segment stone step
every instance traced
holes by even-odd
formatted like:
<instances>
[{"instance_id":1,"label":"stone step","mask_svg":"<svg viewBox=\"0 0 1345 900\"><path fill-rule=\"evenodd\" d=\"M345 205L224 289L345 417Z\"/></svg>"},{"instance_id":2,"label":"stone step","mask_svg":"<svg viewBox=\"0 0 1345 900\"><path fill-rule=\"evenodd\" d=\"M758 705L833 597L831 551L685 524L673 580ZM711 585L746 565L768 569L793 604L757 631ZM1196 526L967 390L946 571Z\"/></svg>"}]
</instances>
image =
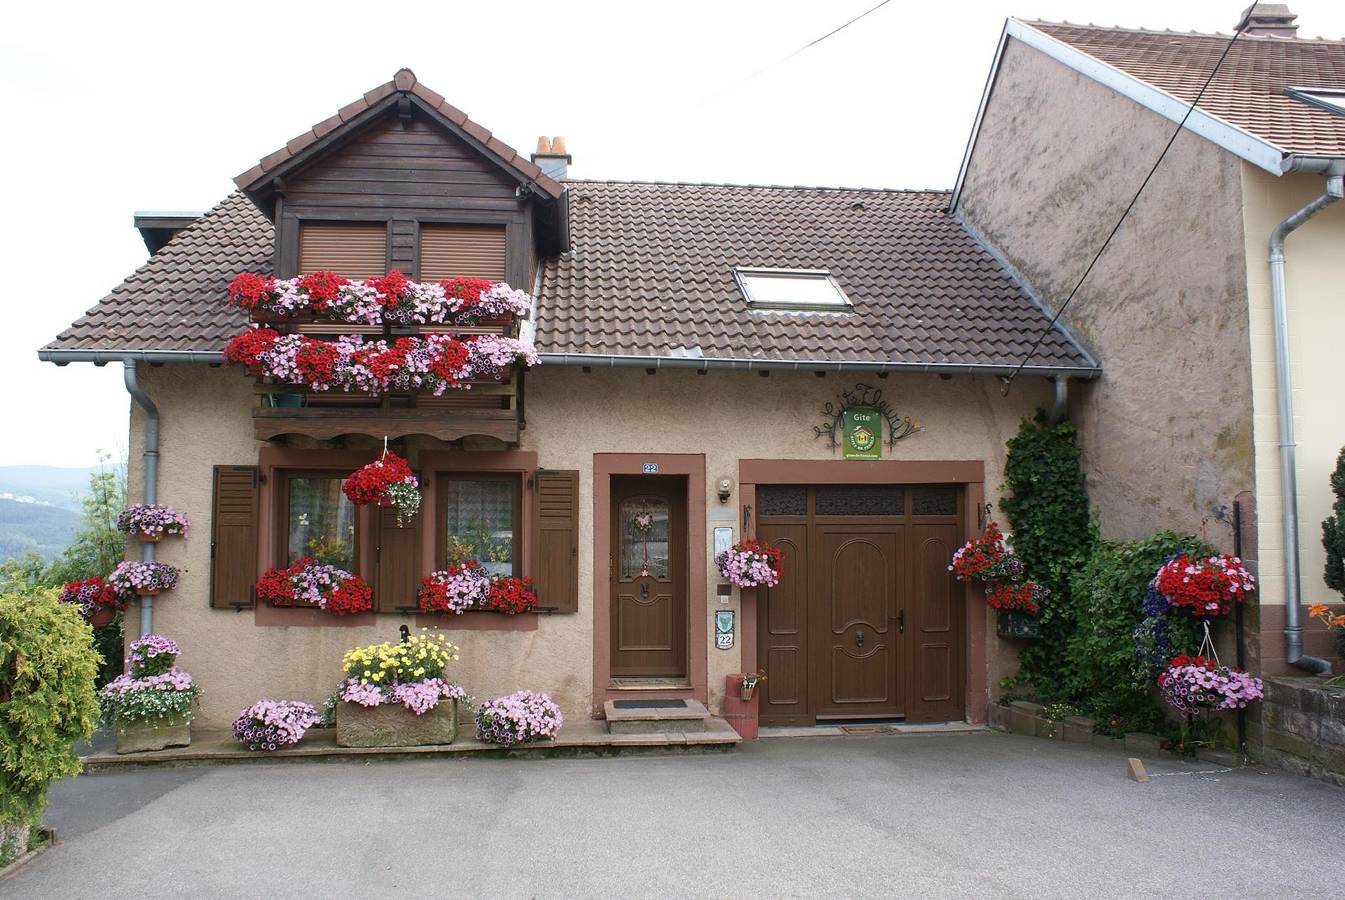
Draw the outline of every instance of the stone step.
<instances>
[{"instance_id":1,"label":"stone step","mask_svg":"<svg viewBox=\"0 0 1345 900\"><path fill-rule=\"evenodd\" d=\"M712 717L704 705L696 700L607 700L604 705L604 713L610 734L690 733L707 731L707 723Z\"/></svg>"}]
</instances>

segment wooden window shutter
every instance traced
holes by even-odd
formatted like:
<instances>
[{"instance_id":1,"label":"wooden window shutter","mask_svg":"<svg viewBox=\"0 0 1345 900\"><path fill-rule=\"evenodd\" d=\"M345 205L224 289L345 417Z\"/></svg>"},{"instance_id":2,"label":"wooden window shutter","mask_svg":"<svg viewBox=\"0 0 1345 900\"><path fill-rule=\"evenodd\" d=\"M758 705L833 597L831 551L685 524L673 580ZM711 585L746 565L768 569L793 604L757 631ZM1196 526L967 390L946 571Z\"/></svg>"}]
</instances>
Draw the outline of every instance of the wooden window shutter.
<instances>
[{"instance_id":1,"label":"wooden window shutter","mask_svg":"<svg viewBox=\"0 0 1345 900\"><path fill-rule=\"evenodd\" d=\"M387 273L386 224L379 222L303 222L300 227L298 269L300 275L320 271L331 271L350 279L381 277Z\"/></svg>"},{"instance_id":2,"label":"wooden window shutter","mask_svg":"<svg viewBox=\"0 0 1345 900\"><path fill-rule=\"evenodd\" d=\"M423 576L421 561L421 513L417 512L403 527L398 525L396 508L389 506L376 506L373 513L376 518L376 574L372 584L376 611L390 613L416 606L416 595Z\"/></svg>"},{"instance_id":3,"label":"wooden window shutter","mask_svg":"<svg viewBox=\"0 0 1345 900\"><path fill-rule=\"evenodd\" d=\"M258 565L258 468L246 466L214 466L210 554L211 558L210 605L216 608L252 608L255 604L255 583Z\"/></svg>"},{"instance_id":4,"label":"wooden window shutter","mask_svg":"<svg viewBox=\"0 0 1345 900\"><path fill-rule=\"evenodd\" d=\"M533 570L534 585L541 607L554 607L560 613L578 612L578 589L579 471L539 470L535 475L533 518L533 542L536 563Z\"/></svg>"},{"instance_id":5,"label":"wooden window shutter","mask_svg":"<svg viewBox=\"0 0 1345 900\"><path fill-rule=\"evenodd\" d=\"M433 281L455 277L483 278L495 282L504 281L506 276L505 249L505 227L486 225L426 225L421 228L420 249L420 281Z\"/></svg>"}]
</instances>

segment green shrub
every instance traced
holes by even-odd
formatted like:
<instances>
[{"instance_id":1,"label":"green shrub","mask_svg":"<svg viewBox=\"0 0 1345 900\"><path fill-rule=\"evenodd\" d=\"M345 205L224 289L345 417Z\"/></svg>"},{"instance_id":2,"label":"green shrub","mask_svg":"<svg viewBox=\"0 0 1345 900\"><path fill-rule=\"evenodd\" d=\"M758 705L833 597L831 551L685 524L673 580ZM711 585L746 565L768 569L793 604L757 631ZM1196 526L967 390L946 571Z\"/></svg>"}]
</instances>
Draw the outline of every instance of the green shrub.
<instances>
[{"instance_id":1,"label":"green shrub","mask_svg":"<svg viewBox=\"0 0 1345 900\"><path fill-rule=\"evenodd\" d=\"M1086 561L1097 539L1096 525L1091 521L1075 426L1067 420L1052 425L1040 410L1033 420L1022 420L1018 434L1007 443L1004 494L1000 507L1007 517L1015 552L1023 562L1028 576L1051 590L1040 606L1041 637L1023 648L1019 681L1027 684L1038 697L1050 700L1067 700L1068 689L1063 679L1065 646L1074 623L1070 614L1070 575Z\"/></svg>"},{"instance_id":2,"label":"green shrub","mask_svg":"<svg viewBox=\"0 0 1345 900\"><path fill-rule=\"evenodd\" d=\"M0 593L0 767L5 775L0 790L0 822L36 823L45 807L48 785L57 779L77 775L81 765L72 745L91 736L99 716L94 684L101 658L93 648L91 630L74 607L57 603L55 590L37 589L26 591L8 589Z\"/></svg>"},{"instance_id":3,"label":"green shrub","mask_svg":"<svg viewBox=\"0 0 1345 900\"><path fill-rule=\"evenodd\" d=\"M1072 625L1063 649L1064 665L1059 674L1066 697L1090 715L1105 722L1118 721L1110 730L1148 730L1158 727L1165 717L1148 684L1136 681L1136 630L1143 617L1143 605L1148 585L1158 568L1170 557L1182 552L1204 556L1214 551L1195 537L1171 532L1159 532L1141 541L1099 543L1087 563L1075 572L1071 580L1071 605L1066 614ZM1194 652L1199 645L1198 624L1188 616L1172 616L1171 653Z\"/></svg>"},{"instance_id":4,"label":"green shrub","mask_svg":"<svg viewBox=\"0 0 1345 900\"><path fill-rule=\"evenodd\" d=\"M1322 540L1326 555L1324 578L1327 586L1345 595L1345 448L1338 455L1335 469L1330 478L1330 485L1335 498L1333 505L1333 513L1322 522L1323 535Z\"/></svg>"}]
</instances>

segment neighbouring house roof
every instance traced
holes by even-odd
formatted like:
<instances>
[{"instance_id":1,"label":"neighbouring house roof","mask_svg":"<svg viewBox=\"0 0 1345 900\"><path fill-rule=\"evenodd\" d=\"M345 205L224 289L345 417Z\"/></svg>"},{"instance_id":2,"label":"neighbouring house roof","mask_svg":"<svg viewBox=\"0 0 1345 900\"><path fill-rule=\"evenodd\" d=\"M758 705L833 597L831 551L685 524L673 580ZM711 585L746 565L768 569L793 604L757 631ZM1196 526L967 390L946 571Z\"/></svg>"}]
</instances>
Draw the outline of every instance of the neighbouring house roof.
<instances>
[{"instance_id":1,"label":"neighbouring house roof","mask_svg":"<svg viewBox=\"0 0 1345 900\"><path fill-rule=\"evenodd\" d=\"M237 187L252 195L258 193L272 179L305 160L308 156L338 142L372 116L403 100L411 102L412 98L485 156L494 161L521 181L535 184L541 192L552 199L559 198L563 191L561 184L543 173L539 167L447 102L443 96L421 84L411 70L405 68L398 71L391 80L372 89L331 116L287 142L284 146L261 159L258 164L233 179Z\"/></svg>"},{"instance_id":2,"label":"neighbouring house roof","mask_svg":"<svg viewBox=\"0 0 1345 900\"><path fill-rule=\"evenodd\" d=\"M601 365L592 357L667 360L698 358L764 363L865 363L883 366L1007 370L1019 364L1050 320L1005 270L948 214L946 192L571 181L573 251L545 261L538 288L537 347L552 360ZM273 248L272 225L241 192L235 192L187 228L42 351L56 361L164 351L212 359L246 321L246 314L226 303L226 284L239 271L270 272ZM734 279L734 267L829 269L854 305L850 314L750 311ZM1098 365L1062 331L1050 328L1028 367L1074 371L1085 377L1096 374Z\"/></svg>"},{"instance_id":3,"label":"neighbouring house roof","mask_svg":"<svg viewBox=\"0 0 1345 900\"><path fill-rule=\"evenodd\" d=\"M1009 19L1005 24L952 196L955 207L986 108L992 96L998 67L1008 40L1013 38L1177 123L1186 117L1186 128L1277 176L1310 159L1345 157L1345 118L1283 93L1286 87L1345 87L1345 41L1242 34L1194 111L1185 117L1232 35L1186 33Z\"/></svg>"}]
</instances>

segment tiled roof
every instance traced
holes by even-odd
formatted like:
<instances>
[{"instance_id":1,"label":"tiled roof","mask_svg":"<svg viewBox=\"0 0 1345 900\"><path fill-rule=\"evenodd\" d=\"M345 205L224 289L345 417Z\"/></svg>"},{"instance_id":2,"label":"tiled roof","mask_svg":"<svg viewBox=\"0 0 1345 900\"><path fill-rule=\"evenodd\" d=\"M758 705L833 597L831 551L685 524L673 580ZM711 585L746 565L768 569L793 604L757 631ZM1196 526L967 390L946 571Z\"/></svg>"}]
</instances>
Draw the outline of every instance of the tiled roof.
<instances>
[{"instance_id":1,"label":"tiled roof","mask_svg":"<svg viewBox=\"0 0 1345 900\"><path fill-rule=\"evenodd\" d=\"M572 251L545 264L539 297L538 346L542 351L624 356L688 355L730 359L879 362L903 364L1017 365L1048 323L1046 317L1010 276L947 212L948 193L791 187L570 181ZM749 310L735 282L734 267L828 268L855 305L851 314L802 314ZM1093 363L1059 331L1051 331L1031 362L1032 366L1089 367Z\"/></svg>"},{"instance_id":2,"label":"tiled roof","mask_svg":"<svg viewBox=\"0 0 1345 900\"><path fill-rule=\"evenodd\" d=\"M1345 118L1283 94L1285 86L1345 89L1345 41L1244 35L1237 39L1222 67L1201 100L1200 108L1290 153L1327 156L1345 156ZM1025 24L1191 104L1232 36L1099 27L1034 21Z\"/></svg>"},{"instance_id":3,"label":"tiled roof","mask_svg":"<svg viewBox=\"0 0 1345 900\"><path fill-rule=\"evenodd\" d=\"M247 313L227 303L227 285L234 275L246 271L270 273L274 239L271 224L241 192L235 191L209 212L184 229L93 308L49 344L47 349L123 351L216 351L247 322Z\"/></svg>"},{"instance_id":4,"label":"tiled roof","mask_svg":"<svg viewBox=\"0 0 1345 900\"><path fill-rule=\"evenodd\" d=\"M947 214L947 193L807 188L571 181L573 251L545 264L539 297L538 350L549 353L655 356L694 355L734 359L1016 366L1049 321L1002 267ZM238 271L270 272L273 238L271 224L241 192L236 192L181 233L46 348L52 350L217 352L247 319L226 301L226 285ZM853 313L826 315L749 311L734 281L733 267L829 268L855 305ZM1050 332L1030 365L1091 368L1093 363L1059 331Z\"/></svg>"},{"instance_id":5,"label":"tiled roof","mask_svg":"<svg viewBox=\"0 0 1345 900\"><path fill-rule=\"evenodd\" d=\"M443 96L420 83L410 69L400 69L391 80L370 90L328 118L287 142L285 146L262 158L258 164L233 179L240 189L249 189L267 175L284 165L311 145L346 126L351 121L396 93L412 95L459 128L523 180L532 182L552 198L560 197L563 188L558 182L546 175L534 163L494 136L491 132L468 118L463 112L447 102Z\"/></svg>"}]
</instances>

